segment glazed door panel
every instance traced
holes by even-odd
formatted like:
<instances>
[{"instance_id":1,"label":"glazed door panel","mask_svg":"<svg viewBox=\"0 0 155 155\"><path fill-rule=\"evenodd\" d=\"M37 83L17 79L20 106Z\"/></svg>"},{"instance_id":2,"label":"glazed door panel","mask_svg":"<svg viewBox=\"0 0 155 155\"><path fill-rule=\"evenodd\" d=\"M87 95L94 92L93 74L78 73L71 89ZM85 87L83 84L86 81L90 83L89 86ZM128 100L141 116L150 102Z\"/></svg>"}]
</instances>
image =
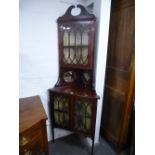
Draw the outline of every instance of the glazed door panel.
<instances>
[{"instance_id":1,"label":"glazed door panel","mask_svg":"<svg viewBox=\"0 0 155 155\"><path fill-rule=\"evenodd\" d=\"M88 133L91 137L93 134L92 134L94 131L95 125L95 121L96 121L94 117L95 117L96 113L96 101L92 100L85 99L81 98L75 98L75 101L73 105L73 129L78 132Z\"/></svg>"},{"instance_id":2,"label":"glazed door panel","mask_svg":"<svg viewBox=\"0 0 155 155\"><path fill-rule=\"evenodd\" d=\"M61 64L64 66L83 67L88 67L89 69L91 62L92 58L90 58L92 51L92 46L91 42L94 35L94 29L91 28L94 23L95 22L89 22L83 21L85 22L73 22L65 23L61 25L59 25L60 29L61 40L59 41L62 43L60 47L61 53L62 53Z\"/></svg>"},{"instance_id":3,"label":"glazed door panel","mask_svg":"<svg viewBox=\"0 0 155 155\"><path fill-rule=\"evenodd\" d=\"M65 128L69 128L70 124L69 115L69 99L66 97L60 94L56 94L58 95L54 95L53 100L54 100L53 105L54 103L53 107L54 111L54 122L56 126L64 127Z\"/></svg>"},{"instance_id":4,"label":"glazed door panel","mask_svg":"<svg viewBox=\"0 0 155 155\"><path fill-rule=\"evenodd\" d=\"M86 133L90 133L91 132L92 116L92 112L93 108L92 110L93 106L92 108L93 105L91 101L83 100L77 98L75 101L74 108L74 116L73 114L74 120L74 126L73 128L77 131L81 131Z\"/></svg>"},{"instance_id":5,"label":"glazed door panel","mask_svg":"<svg viewBox=\"0 0 155 155\"><path fill-rule=\"evenodd\" d=\"M53 118L54 126L75 131L75 132L82 133L93 138L94 136L95 128L96 116L97 100L95 99L90 99L79 97L75 97L70 95L66 95L57 93L53 93L50 95L52 100L53 97L52 105L53 113Z\"/></svg>"},{"instance_id":6,"label":"glazed door panel","mask_svg":"<svg viewBox=\"0 0 155 155\"><path fill-rule=\"evenodd\" d=\"M110 141L117 150L121 149L125 143L126 139L131 110L130 106L131 107L133 103L132 99L128 103L129 99L130 91L134 91L132 85L134 85L134 81L131 77L134 68L133 64L134 60L134 0L123 0L119 1L112 0L112 4L109 35L108 50L107 62L106 71L105 88L103 106L102 114L101 129L101 134L109 141Z\"/></svg>"}]
</instances>

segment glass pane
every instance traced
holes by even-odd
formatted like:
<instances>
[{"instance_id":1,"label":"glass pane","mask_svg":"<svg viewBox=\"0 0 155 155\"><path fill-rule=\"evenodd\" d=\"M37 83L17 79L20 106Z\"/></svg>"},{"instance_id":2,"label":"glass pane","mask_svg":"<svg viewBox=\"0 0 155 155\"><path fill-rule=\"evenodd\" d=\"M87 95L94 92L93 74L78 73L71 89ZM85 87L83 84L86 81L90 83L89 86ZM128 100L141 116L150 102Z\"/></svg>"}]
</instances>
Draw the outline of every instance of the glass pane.
<instances>
[{"instance_id":1,"label":"glass pane","mask_svg":"<svg viewBox=\"0 0 155 155\"><path fill-rule=\"evenodd\" d=\"M70 45L72 45L70 46L75 45L75 35L74 31L71 31L70 34Z\"/></svg>"},{"instance_id":2,"label":"glass pane","mask_svg":"<svg viewBox=\"0 0 155 155\"><path fill-rule=\"evenodd\" d=\"M76 33L76 43L77 47L79 45L81 45L81 32L78 30Z\"/></svg>"},{"instance_id":3,"label":"glass pane","mask_svg":"<svg viewBox=\"0 0 155 155\"><path fill-rule=\"evenodd\" d=\"M82 45L88 45L88 33L89 32L85 31L83 33L82 41Z\"/></svg>"},{"instance_id":4,"label":"glass pane","mask_svg":"<svg viewBox=\"0 0 155 155\"><path fill-rule=\"evenodd\" d=\"M56 110L54 113L54 119L56 124L58 124L59 120L58 113Z\"/></svg>"},{"instance_id":5,"label":"glass pane","mask_svg":"<svg viewBox=\"0 0 155 155\"><path fill-rule=\"evenodd\" d=\"M70 63L68 59L69 57L69 48L64 48L64 61L63 59L64 63Z\"/></svg>"},{"instance_id":6,"label":"glass pane","mask_svg":"<svg viewBox=\"0 0 155 155\"><path fill-rule=\"evenodd\" d=\"M75 49L71 48L70 49L70 56L71 62L72 64L75 57Z\"/></svg>"},{"instance_id":7,"label":"glass pane","mask_svg":"<svg viewBox=\"0 0 155 155\"><path fill-rule=\"evenodd\" d=\"M64 46L68 46L69 39L68 36L68 32L66 31L64 31L64 40L63 38L64 42Z\"/></svg>"},{"instance_id":8,"label":"glass pane","mask_svg":"<svg viewBox=\"0 0 155 155\"><path fill-rule=\"evenodd\" d=\"M55 97L54 102L54 109L64 111L68 111L68 104L69 104L67 99L63 97Z\"/></svg>"},{"instance_id":9,"label":"glass pane","mask_svg":"<svg viewBox=\"0 0 155 155\"><path fill-rule=\"evenodd\" d=\"M64 105L64 110L67 111L68 111L69 107L68 108L68 103L67 101Z\"/></svg>"},{"instance_id":10,"label":"glass pane","mask_svg":"<svg viewBox=\"0 0 155 155\"><path fill-rule=\"evenodd\" d=\"M86 118L86 129L89 130L90 130L91 126L91 119L90 118Z\"/></svg>"},{"instance_id":11,"label":"glass pane","mask_svg":"<svg viewBox=\"0 0 155 155\"><path fill-rule=\"evenodd\" d=\"M88 104L86 111L87 117L91 117L92 113L92 109L91 104Z\"/></svg>"},{"instance_id":12,"label":"glass pane","mask_svg":"<svg viewBox=\"0 0 155 155\"><path fill-rule=\"evenodd\" d=\"M58 101L56 97L54 100L54 109L58 109Z\"/></svg>"},{"instance_id":13,"label":"glass pane","mask_svg":"<svg viewBox=\"0 0 155 155\"><path fill-rule=\"evenodd\" d=\"M84 120L85 117L80 116L76 115L75 118L75 129L80 130L85 130L84 123L85 125L85 118Z\"/></svg>"},{"instance_id":14,"label":"glass pane","mask_svg":"<svg viewBox=\"0 0 155 155\"><path fill-rule=\"evenodd\" d=\"M59 122L62 123L63 123L63 113L61 112L59 112Z\"/></svg>"},{"instance_id":15,"label":"glass pane","mask_svg":"<svg viewBox=\"0 0 155 155\"><path fill-rule=\"evenodd\" d=\"M77 63L79 63L81 54L81 48L77 48L76 51L76 57Z\"/></svg>"},{"instance_id":16,"label":"glass pane","mask_svg":"<svg viewBox=\"0 0 155 155\"><path fill-rule=\"evenodd\" d=\"M87 46L88 46L89 42L89 27L87 30L86 26L84 30L83 27L76 27L73 25L72 24L72 28L67 26L64 29L64 45L69 47L66 47L65 46L63 52L64 54L63 62L66 64L72 64L87 65L88 63L89 50ZM68 46L72 46L70 47Z\"/></svg>"},{"instance_id":17,"label":"glass pane","mask_svg":"<svg viewBox=\"0 0 155 155\"><path fill-rule=\"evenodd\" d=\"M76 116L77 115L83 117L84 117L85 107L85 106L81 101L77 101L75 107Z\"/></svg>"},{"instance_id":18,"label":"glass pane","mask_svg":"<svg viewBox=\"0 0 155 155\"><path fill-rule=\"evenodd\" d=\"M88 64L88 48L82 48L82 62L81 60L82 64Z\"/></svg>"},{"instance_id":19,"label":"glass pane","mask_svg":"<svg viewBox=\"0 0 155 155\"><path fill-rule=\"evenodd\" d=\"M65 111L68 111L68 100L65 98L63 98L62 102L63 100L63 109L61 110Z\"/></svg>"},{"instance_id":20,"label":"glass pane","mask_svg":"<svg viewBox=\"0 0 155 155\"><path fill-rule=\"evenodd\" d=\"M81 101L77 101L75 107L75 129L79 130L83 130L84 132L85 128L85 106Z\"/></svg>"},{"instance_id":21,"label":"glass pane","mask_svg":"<svg viewBox=\"0 0 155 155\"><path fill-rule=\"evenodd\" d=\"M73 60L73 64L78 64L78 62L76 58L76 53L75 55L75 59Z\"/></svg>"},{"instance_id":22,"label":"glass pane","mask_svg":"<svg viewBox=\"0 0 155 155\"><path fill-rule=\"evenodd\" d=\"M59 110L63 110L63 101L61 99L59 102Z\"/></svg>"},{"instance_id":23,"label":"glass pane","mask_svg":"<svg viewBox=\"0 0 155 155\"><path fill-rule=\"evenodd\" d=\"M69 124L69 117L67 113L64 113L64 116L63 119L64 117L63 124L65 126Z\"/></svg>"},{"instance_id":24,"label":"glass pane","mask_svg":"<svg viewBox=\"0 0 155 155\"><path fill-rule=\"evenodd\" d=\"M92 104L86 101L77 101L75 105L75 129L84 131L85 132L90 130L91 128L91 122L92 108Z\"/></svg>"}]
</instances>

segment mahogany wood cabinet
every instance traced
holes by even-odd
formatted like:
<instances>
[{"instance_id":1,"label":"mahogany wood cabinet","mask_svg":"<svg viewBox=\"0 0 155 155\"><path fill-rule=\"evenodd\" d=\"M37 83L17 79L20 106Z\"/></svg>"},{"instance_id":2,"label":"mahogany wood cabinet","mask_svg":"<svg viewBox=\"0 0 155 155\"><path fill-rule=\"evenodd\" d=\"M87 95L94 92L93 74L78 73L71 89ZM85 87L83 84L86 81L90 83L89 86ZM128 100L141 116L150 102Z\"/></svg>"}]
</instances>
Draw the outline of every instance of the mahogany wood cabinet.
<instances>
[{"instance_id":1,"label":"mahogany wood cabinet","mask_svg":"<svg viewBox=\"0 0 155 155\"><path fill-rule=\"evenodd\" d=\"M110 23L109 36L108 49L107 58L106 73L105 84L104 95L102 115L101 128L101 133L105 139L106 139L113 145L116 150L121 151L127 141L129 125L130 123L131 113L134 101L134 43L134 25L135 21L134 16L134 0L112 0L111 14Z\"/></svg>"},{"instance_id":2,"label":"mahogany wood cabinet","mask_svg":"<svg viewBox=\"0 0 155 155\"><path fill-rule=\"evenodd\" d=\"M39 96L32 96L34 97L23 98L19 100L19 143L19 154L22 155L48 155L48 149L47 144L48 146L46 127L46 121L47 117L40 99Z\"/></svg>"},{"instance_id":3,"label":"mahogany wood cabinet","mask_svg":"<svg viewBox=\"0 0 155 155\"><path fill-rule=\"evenodd\" d=\"M54 141L54 128L61 128L66 129L90 137L92 140L92 153L93 155L94 139L96 119L97 100L99 97L96 93L94 86L94 53L95 39L96 19L94 15L87 12L85 8L81 5L77 5L77 7L81 9L81 13L75 17L70 13L75 6L70 6L62 17L59 17L57 21L58 23L59 57L59 77L57 82L53 89L49 89L49 105L51 113L52 127L52 131L53 139Z\"/></svg>"}]
</instances>

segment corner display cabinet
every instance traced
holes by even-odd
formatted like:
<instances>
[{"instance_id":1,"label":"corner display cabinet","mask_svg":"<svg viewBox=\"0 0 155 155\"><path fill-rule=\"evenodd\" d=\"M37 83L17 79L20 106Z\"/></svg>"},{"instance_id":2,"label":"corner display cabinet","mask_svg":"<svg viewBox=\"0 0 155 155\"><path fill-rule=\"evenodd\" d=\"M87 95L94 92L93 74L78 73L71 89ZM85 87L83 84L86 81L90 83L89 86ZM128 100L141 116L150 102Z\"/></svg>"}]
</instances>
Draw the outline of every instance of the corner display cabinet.
<instances>
[{"instance_id":1,"label":"corner display cabinet","mask_svg":"<svg viewBox=\"0 0 155 155\"><path fill-rule=\"evenodd\" d=\"M94 15L87 12L85 8L81 4L76 6L81 9L81 13L75 17L71 13L72 9L76 7L72 5L67 10L65 14L57 20L58 24L59 56L59 79L53 89L49 89L49 101L52 124L52 128L53 142L54 140L54 128L61 128L69 130L83 135L92 138L92 155L93 153L96 118L97 100L99 97L96 93L94 86L94 53L95 33L96 19Z\"/></svg>"}]
</instances>

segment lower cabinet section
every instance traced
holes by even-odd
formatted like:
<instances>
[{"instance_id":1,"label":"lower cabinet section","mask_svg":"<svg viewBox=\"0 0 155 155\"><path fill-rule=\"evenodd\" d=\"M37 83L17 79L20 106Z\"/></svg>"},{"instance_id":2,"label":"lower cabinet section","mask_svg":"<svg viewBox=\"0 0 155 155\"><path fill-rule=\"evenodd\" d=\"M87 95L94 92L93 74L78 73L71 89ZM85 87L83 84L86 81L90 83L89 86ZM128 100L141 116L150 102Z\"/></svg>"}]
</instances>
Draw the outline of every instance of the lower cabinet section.
<instances>
[{"instance_id":1,"label":"lower cabinet section","mask_svg":"<svg viewBox=\"0 0 155 155\"><path fill-rule=\"evenodd\" d=\"M83 136L88 137L92 139L92 142L91 155L93 155L94 143L95 130L96 120L97 100L98 98L99 100L99 96L97 95L95 90L87 90L83 88L78 88L72 87L66 88L60 87L56 87L52 89L49 89L49 104L51 119L52 129L53 143L54 141L54 128L59 128L66 129L75 133L81 134Z\"/></svg>"},{"instance_id":2,"label":"lower cabinet section","mask_svg":"<svg viewBox=\"0 0 155 155\"><path fill-rule=\"evenodd\" d=\"M77 97L70 95L66 95L58 93L50 93L50 105L53 112L52 114L52 118L54 127L67 129L73 131L80 133L82 133L87 136L91 138L94 138L95 130L96 114L97 100L95 99L90 99L82 97Z\"/></svg>"}]
</instances>

